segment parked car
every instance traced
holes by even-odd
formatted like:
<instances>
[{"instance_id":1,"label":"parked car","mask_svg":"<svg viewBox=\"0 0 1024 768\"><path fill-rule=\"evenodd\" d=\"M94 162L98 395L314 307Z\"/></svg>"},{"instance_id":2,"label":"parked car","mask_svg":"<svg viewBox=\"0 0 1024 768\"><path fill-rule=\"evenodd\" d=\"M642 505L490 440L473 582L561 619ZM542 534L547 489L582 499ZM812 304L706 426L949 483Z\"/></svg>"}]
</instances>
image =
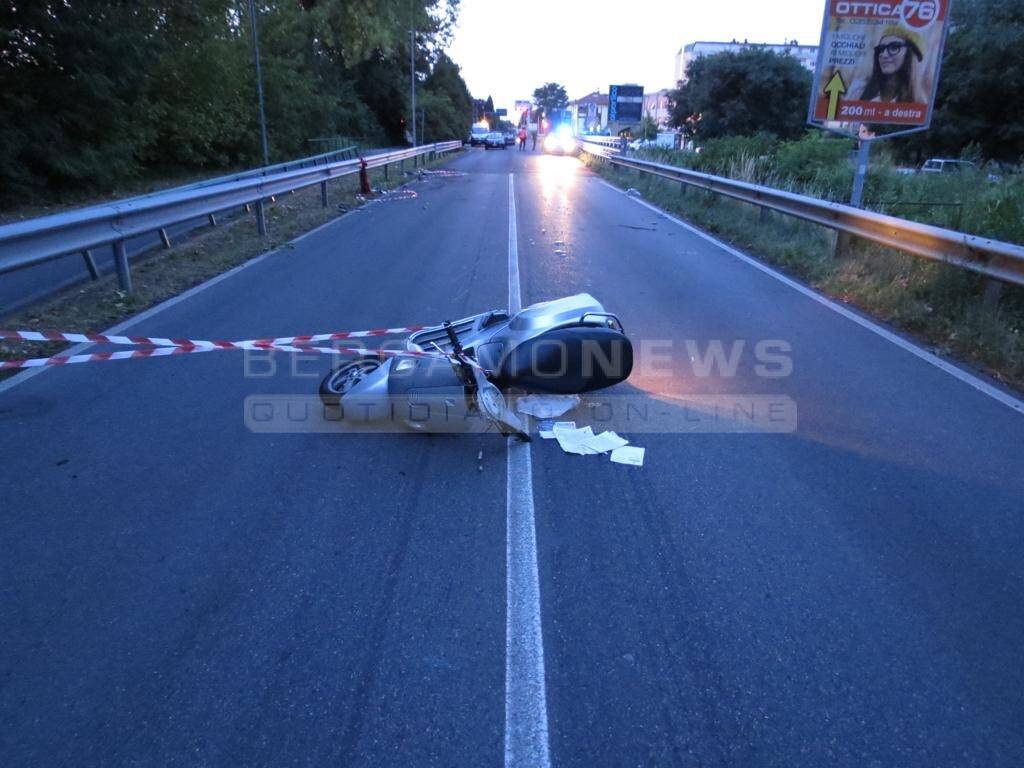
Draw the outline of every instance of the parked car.
<instances>
[{"instance_id":1,"label":"parked car","mask_svg":"<svg viewBox=\"0 0 1024 768\"><path fill-rule=\"evenodd\" d=\"M512 131L505 131L504 134L504 139L506 146L510 146L515 145L517 139L516 137L516 133Z\"/></svg>"},{"instance_id":2,"label":"parked car","mask_svg":"<svg viewBox=\"0 0 1024 768\"><path fill-rule=\"evenodd\" d=\"M921 173L937 173L960 172L966 170L977 170L976 164L969 161L953 159L933 158L926 161L921 168Z\"/></svg>"},{"instance_id":3,"label":"parked car","mask_svg":"<svg viewBox=\"0 0 1024 768\"><path fill-rule=\"evenodd\" d=\"M485 149L490 149L495 148L506 149L506 143L504 134L500 132L490 132L484 137L483 142Z\"/></svg>"}]
</instances>

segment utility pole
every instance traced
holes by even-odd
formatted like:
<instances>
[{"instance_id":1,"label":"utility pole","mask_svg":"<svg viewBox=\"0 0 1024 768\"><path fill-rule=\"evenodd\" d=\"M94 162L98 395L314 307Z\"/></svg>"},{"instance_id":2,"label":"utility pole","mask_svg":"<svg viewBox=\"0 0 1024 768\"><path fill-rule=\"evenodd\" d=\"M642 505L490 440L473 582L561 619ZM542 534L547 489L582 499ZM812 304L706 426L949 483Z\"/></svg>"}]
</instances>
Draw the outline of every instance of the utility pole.
<instances>
[{"instance_id":1,"label":"utility pole","mask_svg":"<svg viewBox=\"0 0 1024 768\"><path fill-rule=\"evenodd\" d=\"M416 108L416 97L415 82L416 78L415 59L415 30L410 30L410 37L411 45L410 52L411 74L411 101L412 123L412 142L414 147L417 146L417 131Z\"/></svg>"},{"instance_id":2,"label":"utility pole","mask_svg":"<svg viewBox=\"0 0 1024 768\"><path fill-rule=\"evenodd\" d=\"M269 165L269 159L263 88L258 41L255 0L248 0L248 4L253 45L259 109L262 150L264 166Z\"/></svg>"}]
</instances>

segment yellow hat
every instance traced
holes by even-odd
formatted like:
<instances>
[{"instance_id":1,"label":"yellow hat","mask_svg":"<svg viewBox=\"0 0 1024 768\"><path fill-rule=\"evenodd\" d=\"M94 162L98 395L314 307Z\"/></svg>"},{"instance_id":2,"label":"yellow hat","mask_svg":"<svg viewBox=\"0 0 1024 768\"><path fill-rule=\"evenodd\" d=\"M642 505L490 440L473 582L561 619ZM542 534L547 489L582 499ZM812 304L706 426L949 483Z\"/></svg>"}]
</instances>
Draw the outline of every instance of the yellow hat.
<instances>
[{"instance_id":1,"label":"yellow hat","mask_svg":"<svg viewBox=\"0 0 1024 768\"><path fill-rule=\"evenodd\" d=\"M888 24L882 31L879 40L885 37L899 37L905 40L912 48L916 56L919 61L923 60L923 44L921 38L917 33L902 25L898 24Z\"/></svg>"}]
</instances>

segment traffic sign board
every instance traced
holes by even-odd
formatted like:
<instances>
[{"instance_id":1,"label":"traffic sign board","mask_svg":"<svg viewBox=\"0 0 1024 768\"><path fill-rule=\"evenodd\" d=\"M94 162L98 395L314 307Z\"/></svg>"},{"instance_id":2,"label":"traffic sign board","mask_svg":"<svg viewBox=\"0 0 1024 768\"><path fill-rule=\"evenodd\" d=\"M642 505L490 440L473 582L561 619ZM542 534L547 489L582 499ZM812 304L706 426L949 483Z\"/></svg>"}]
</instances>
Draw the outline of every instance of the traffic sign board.
<instances>
[{"instance_id":1,"label":"traffic sign board","mask_svg":"<svg viewBox=\"0 0 1024 768\"><path fill-rule=\"evenodd\" d=\"M643 86L637 85L609 85L609 122L633 122L638 123L642 119L643 101Z\"/></svg>"}]
</instances>

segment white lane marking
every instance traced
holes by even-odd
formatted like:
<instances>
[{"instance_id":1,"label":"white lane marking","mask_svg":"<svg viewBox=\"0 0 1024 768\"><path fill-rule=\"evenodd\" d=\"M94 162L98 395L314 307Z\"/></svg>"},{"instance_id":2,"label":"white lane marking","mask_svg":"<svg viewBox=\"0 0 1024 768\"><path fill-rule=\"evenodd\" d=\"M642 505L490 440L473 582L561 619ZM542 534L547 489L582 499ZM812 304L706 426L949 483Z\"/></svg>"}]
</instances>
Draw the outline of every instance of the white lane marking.
<instances>
[{"instance_id":1,"label":"white lane marking","mask_svg":"<svg viewBox=\"0 0 1024 768\"><path fill-rule=\"evenodd\" d=\"M188 290L140 313L100 333L108 336L119 335L125 330L178 304L281 251L285 248L304 239L341 220L344 216L339 216L293 239L284 245L255 257ZM0 383L0 394L34 377L61 366L45 366L38 368L31 368ZM91 342L76 345L60 353L62 355L79 354L97 345Z\"/></svg>"},{"instance_id":2,"label":"white lane marking","mask_svg":"<svg viewBox=\"0 0 1024 768\"><path fill-rule=\"evenodd\" d=\"M507 543L505 727L505 768L549 768L550 762L543 647L530 444L509 438L507 444ZM508 248L509 308L512 313L521 308L516 219L513 175L509 173L509 243Z\"/></svg>"},{"instance_id":3,"label":"white lane marking","mask_svg":"<svg viewBox=\"0 0 1024 768\"><path fill-rule=\"evenodd\" d=\"M687 223L652 204L629 195L620 189L602 179L596 179L603 185L621 194L713 244L737 258L846 318L997 401L1024 415L1024 401L988 383L967 371L945 360L866 318L840 305L812 289L792 279L694 226Z\"/></svg>"},{"instance_id":4,"label":"white lane marking","mask_svg":"<svg viewBox=\"0 0 1024 768\"><path fill-rule=\"evenodd\" d=\"M508 243L508 283L509 309L511 313L517 312L522 308L519 269L517 239L517 229L513 174L509 172L508 197L509 216L508 225L509 238Z\"/></svg>"}]
</instances>

